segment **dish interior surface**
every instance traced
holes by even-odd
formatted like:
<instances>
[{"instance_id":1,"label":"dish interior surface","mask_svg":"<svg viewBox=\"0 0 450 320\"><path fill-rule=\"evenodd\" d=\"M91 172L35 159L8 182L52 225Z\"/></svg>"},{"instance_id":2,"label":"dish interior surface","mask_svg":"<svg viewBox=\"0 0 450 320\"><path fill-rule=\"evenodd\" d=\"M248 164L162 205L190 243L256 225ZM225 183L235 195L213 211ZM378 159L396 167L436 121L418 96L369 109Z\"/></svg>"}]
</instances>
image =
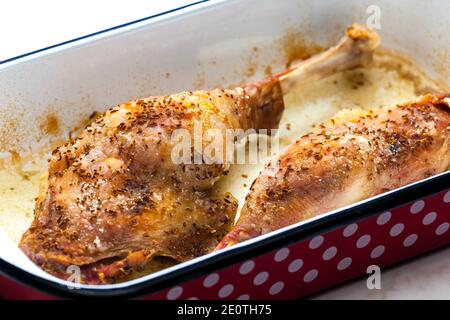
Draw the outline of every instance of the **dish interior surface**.
<instances>
[{"instance_id":1,"label":"dish interior surface","mask_svg":"<svg viewBox=\"0 0 450 320\"><path fill-rule=\"evenodd\" d=\"M398 56L381 51L377 54L374 67L366 69L357 69L337 74L322 80L303 85L285 96L286 109L275 137L250 135L247 139L272 140L273 150L259 149L257 163L232 165L227 176L220 179L216 187L217 192L230 192L238 199L241 208L251 184L267 162L284 148L317 125L328 120L339 112L353 112L357 114L359 110L368 110L382 106L394 105L414 99L427 90L439 91L443 89L420 72L417 66L407 62ZM19 242L22 234L29 226L33 218L34 203L38 193L40 178L47 170L47 159L53 147L59 144L65 138L63 133L60 139L54 137L53 142L34 153L21 157L14 152L4 153L0 173L0 226L11 238L15 243ZM55 115L42 124L47 131L57 131L58 117ZM245 143L240 147L245 149Z\"/></svg>"},{"instance_id":2,"label":"dish interior surface","mask_svg":"<svg viewBox=\"0 0 450 320\"><path fill-rule=\"evenodd\" d=\"M52 82L59 79L52 73L53 78L42 94L50 97L36 97L36 104L30 96L16 98L21 100L18 114L11 114L15 103L2 104L9 99L6 94L0 102L0 109L5 110L0 129L0 229L14 244L18 244L22 235L33 219L34 202L38 194L40 177L47 171L47 160L52 150L87 124L93 112L106 110L108 106L131 99L193 89L220 87L228 87L264 77L282 70L296 59L304 59L332 45L344 29L345 25L351 23L356 16L343 15L337 33L326 31L329 37L318 42L313 40L317 30L308 35L307 30L312 30L318 21L307 26L291 22L287 17L288 23L277 23L277 31L284 30L282 35L259 36L251 38L253 45L236 42L232 45L226 41L199 49L193 59L197 63L188 70L167 67L153 70L149 62L142 62L143 68L148 68L148 76L136 76L133 83L124 83L122 91L114 91L114 85L110 86L105 79L104 89L85 90L84 84L65 83L62 88L57 85L56 90L72 90L68 97L77 96L77 89L81 95L71 102L50 98ZM259 152L257 163L232 165L227 176L221 178L214 188L219 192L231 192L238 200L240 209L252 183L266 163L284 148L317 125L328 120L339 112L357 112L413 100L422 94L430 92L450 92L445 82L448 68L438 66L427 76L420 66L401 55L381 48L376 52L374 65L370 68L347 71L298 87L284 97L286 108L277 135L271 139L273 150ZM296 9L305 8L299 15L304 16L310 11L314 14L326 1L320 1L316 9L301 1L291 1L291 6L296 8L290 15L297 14ZM79 78L88 77L96 67L94 59L81 66ZM132 72L134 67L119 64L112 75ZM106 77L110 76L108 66L100 65L99 74L104 73ZM238 1L230 1L245 9L252 5ZM161 37L170 36L170 27L162 30ZM443 71L441 79L433 81L440 67ZM250 135L248 139L270 139L264 136ZM363 12L365 6L361 3L359 11L352 7L346 8ZM288 5L278 14L289 13ZM188 54L179 63L186 63L185 59L192 59ZM78 107L74 101L80 104L78 111L67 109ZM23 112L28 106L31 110L29 115ZM226 33L219 24L218 33ZM21 74L19 70L17 78L20 85ZM72 50L69 54L76 56L76 50ZM137 52L143 48L131 47ZM440 58L443 65L449 61ZM139 66L140 59L132 63ZM168 53L168 60L175 53ZM158 49L164 53L164 46ZM16 260L25 261L21 256ZM228 17L224 9L222 15ZM41 69L35 74L43 74ZM191 77L183 77L187 72ZM160 65L164 66L166 61L162 61ZM172 41L179 39L175 35Z\"/></svg>"}]
</instances>

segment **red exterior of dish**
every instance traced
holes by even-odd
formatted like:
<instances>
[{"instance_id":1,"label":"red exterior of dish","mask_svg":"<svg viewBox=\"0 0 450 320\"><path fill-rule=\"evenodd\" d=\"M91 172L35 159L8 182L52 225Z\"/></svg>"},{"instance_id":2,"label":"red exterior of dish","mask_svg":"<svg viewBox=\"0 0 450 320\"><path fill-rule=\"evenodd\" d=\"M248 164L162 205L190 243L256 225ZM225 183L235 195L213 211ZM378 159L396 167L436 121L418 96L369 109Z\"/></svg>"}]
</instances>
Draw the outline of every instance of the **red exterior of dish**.
<instances>
[{"instance_id":1,"label":"red exterior of dish","mask_svg":"<svg viewBox=\"0 0 450 320\"><path fill-rule=\"evenodd\" d=\"M177 286L150 295L144 299L287 299L299 298L319 291L350 279L366 274L368 265L376 265L382 268L444 245L450 243L450 188L444 191L407 204L389 211L380 213L315 237L291 245L222 269L208 275L181 283ZM0 277L0 297L7 299L48 299L52 297L22 285L4 277Z\"/></svg>"}]
</instances>

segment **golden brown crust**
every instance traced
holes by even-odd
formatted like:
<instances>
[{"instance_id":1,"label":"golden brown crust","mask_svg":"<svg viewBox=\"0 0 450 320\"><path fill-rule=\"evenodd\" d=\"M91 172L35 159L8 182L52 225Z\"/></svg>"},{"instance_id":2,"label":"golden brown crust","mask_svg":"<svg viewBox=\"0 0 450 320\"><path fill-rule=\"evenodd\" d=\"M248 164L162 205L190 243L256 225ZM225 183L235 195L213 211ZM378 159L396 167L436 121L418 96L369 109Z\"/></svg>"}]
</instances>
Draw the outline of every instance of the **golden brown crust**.
<instances>
[{"instance_id":1,"label":"golden brown crust","mask_svg":"<svg viewBox=\"0 0 450 320\"><path fill-rule=\"evenodd\" d=\"M237 203L231 195L216 197L211 194L211 188L216 181L227 169L227 164L176 164L171 157L173 142L170 135L177 129L185 129L194 137L194 122L200 123L204 133L210 128L231 129L256 127L270 123L272 127L278 125L277 121L268 121L254 111L262 101L266 103L272 87L268 89L247 93L245 89L186 92L169 96L153 97L123 104L112 108L99 117L82 132L78 138L56 149L49 161L48 177L44 177L35 211L35 218L30 228L23 236L19 246L31 259L45 270L59 277L66 277L65 270L70 265L82 266L84 283L111 283L139 271L155 256L170 257L177 261L185 261L212 250L229 229L237 208ZM274 92L275 97L282 98L280 92ZM272 112L271 116L280 117Z\"/></svg>"},{"instance_id":2,"label":"golden brown crust","mask_svg":"<svg viewBox=\"0 0 450 320\"><path fill-rule=\"evenodd\" d=\"M337 46L316 57L271 78L232 90L220 90L188 92L162 97L152 97L124 104L111 109L86 128L79 137L55 150L49 164L48 177L44 178L36 205L35 220L23 237L19 247L35 262L49 272L61 277L65 277L65 267L74 264L82 267L84 283L109 283L128 275L132 276L156 256L170 257L179 262L206 253L227 230L236 212L236 201L227 195L216 198L211 195L212 185L226 172L227 164L175 164L170 158L173 145L170 138L175 129L185 129L195 138L194 122L202 123L204 133L209 129L272 129L278 126L284 107L280 81L284 81L287 90L302 81L324 77L334 72L366 65L371 59L374 49L378 44L378 37L374 32L357 35L349 31Z\"/></svg>"},{"instance_id":3,"label":"golden brown crust","mask_svg":"<svg viewBox=\"0 0 450 320\"><path fill-rule=\"evenodd\" d=\"M236 227L226 236L218 247L219 249L309 218L430 176L446 170L450 164L450 118L449 95L432 96L428 94L419 101L390 108L385 108L354 117L350 116L338 117L318 127L315 131L300 138L297 142L286 149L276 161L271 161L253 184Z\"/></svg>"}]
</instances>

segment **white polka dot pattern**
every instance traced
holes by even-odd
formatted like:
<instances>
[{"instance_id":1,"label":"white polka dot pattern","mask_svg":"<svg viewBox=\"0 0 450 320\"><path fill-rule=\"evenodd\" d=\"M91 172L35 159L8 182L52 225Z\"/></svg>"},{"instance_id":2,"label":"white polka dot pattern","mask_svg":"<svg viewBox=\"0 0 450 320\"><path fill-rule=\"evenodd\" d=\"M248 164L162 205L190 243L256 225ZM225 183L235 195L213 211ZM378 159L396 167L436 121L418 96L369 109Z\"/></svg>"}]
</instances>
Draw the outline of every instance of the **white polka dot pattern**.
<instances>
[{"instance_id":1,"label":"white polka dot pattern","mask_svg":"<svg viewBox=\"0 0 450 320\"><path fill-rule=\"evenodd\" d=\"M312 239L309 243L309 248L312 249L316 249L320 247L324 241L324 237L322 236L316 236L316 237Z\"/></svg>"},{"instance_id":2,"label":"white polka dot pattern","mask_svg":"<svg viewBox=\"0 0 450 320\"><path fill-rule=\"evenodd\" d=\"M404 239L403 244L405 247L409 247L413 245L417 240L418 237L417 234L412 234L408 236Z\"/></svg>"},{"instance_id":3,"label":"white polka dot pattern","mask_svg":"<svg viewBox=\"0 0 450 320\"><path fill-rule=\"evenodd\" d=\"M404 229L404 224L400 223L396 223L390 230L389 233L391 237L396 237L402 233Z\"/></svg>"},{"instance_id":4,"label":"white polka dot pattern","mask_svg":"<svg viewBox=\"0 0 450 320\"><path fill-rule=\"evenodd\" d=\"M301 268L303 265L303 260L301 259L295 259L290 263L288 267L288 271L291 273L294 273L301 269Z\"/></svg>"},{"instance_id":5,"label":"white polka dot pattern","mask_svg":"<svg viewBox=\"0 0 450 320\"><path fill-rule=\"evenodd\" d=\"M410 211L412 214L416 214L423 210L423 209L425 206L425 202L422 200L418 200L420 201L416 201L411 207Z\"/></svg>"},{"instance_id":6,"label":"white polka dot pattern","mask_svg":"<svg viewBox=\"0 0 450 320\"><path fill-rule=\"evenodd\" d=\"M253 281L253 284L257 286L261 285L266 282L269 277L269 276L268 272L264 271L265 272L261 272L256 275Z\"/></svg>"},{"instance_id":7,"label":"white polka dot pattern","mask_svg":"<svg viewBox=\"0 0 450 320\"><path fill-rule=\"evenodd\" d=\"M275 283L270 287L269 292L270 295L276 295L280 293L283 289L285 285L284 286L284 282L280 281Z\"/></svg>"},{"instance_id":8,"label":"white polka dot pattern","mask_svg":"<svg viewBox=\"0 0 450 320\"><path fill-rule=\"evenodd\" d=\"M385 212L380 215L377 220L377 224L381 226L384 225L389 222L390 218L391 220L392 213L388 211L389 212Z\"/></svg>"},{"instance_id":9,"label":"white polka dot pattern","mask_svg":"<svg viewBox=\"0 0 450 320\"><path fill-rule=\"evenodd\" d=\"M244 262L240 267L239 272L241 275L245 275L249 273L253 270L255 266L255 262L252 260L251 260Z\"/></svg>"},{"instance_id":10,"label":"white polka dot pattern","mask_svg":"<svg viewBox=\"0 0 450 320\"><path fill-rule=\"evenodd\" d=\"M370 243L371 239L370 235L366 235L368 234L361 236L357 241L356 243L356 247L359 249L361 249L365 247Z\"/></svg>"},{"instance_id":11,"label":"white polka dot pattern","mask_svg":"<svg viewBox=\"0 0 450 320\"><path fill-rule=\"evenodd\" d=\"M304 275L303 280L306 284L307 283L311 282L317 278L318 274L319 273L317 269L313 269L309 271Z\"/></svg>"},{"instance_id":12,"label":"white polka dot pattern","mask_svg":"<svg viewBox=\"0 0 450 320\"><path fill-rule=\"evenodd\" d=\"M437 213L435 212L431 212L426 215L425 216L422 221L423 225L429 225L433 223L436 219L437 217Z\"/></svg>"},{"instance_id":13,"label":"white polka dot pattern","mask_svg":"<svg viewBox=\"0 0 450 320\"><path fill-rule=\"evenodd\" d=\"M355 223L349 225L344 229L343 234L344 237L350 237L354 234L355 234L358 228L358 225Z\"/></svg>"},{"instance_id":14,"label":"white polka dot pattern","mask_svg":"<svg viewBox=\"0 0 450 320\"><path fill-rule=\"evenodd\" d=\"M167 299L170 300L175 300L179 298L183 292L183 288L179 286L176 286L169 290L169 292L167 294Z\"/></svg>"},{"instance_id":15,"label":"white polka dot pattern","mask_svg":"<svg viewBox=\"0 0 450 320\"><path fill-rule=\"evenodd\" d=\"M195 285L177 285L161 293L160 297L172 300L195 300L208 298L245 300L254 299L283 299L291 296L293 292L312 293L320 289L329 282L338 283L340 277L358 276L362 266L373 264L388 265L389 261L407 258L416 254L429 244L430 248L450 242L450 190L421 200L417 200L398 208L365 218L337 229L290 245L260 256L253 256L240 264L213 272L193 281L198 281Z\"/></svg>"},{"instance_id":16,"label":"white polka dot pattern","mask_svg":"<svg viewBox=\"0 0 450 320\"><path fill-rule=\"evenodd\" d=\"M383 245L379 245L372 250L370 254L370 257L374 259L379 258L385 251L385 247Z\"/></svg>"},{"instance_id":17,"label":"white polka dot pattern","mask_svg":"<svg viewBox=\"0 0 450 320\"><path fill-rule=\"evenodd\" d=\"M349 257L347 257L343 259L338 263L337 268L340 271L347 269L351 264L352 263L352 259Z\"/></svg>"},{"instance_id":18,"label":"white polka dot pattern","mask_svg":"<svg viewBox=\"0 0 450 320\"><path fill-rule=\"evenodd\" d=\"M447 223L443 223L437 227L436 232L435 230L436 235L440 235L439 236L444 234L448 231L449 227L449 223L445 222Z\"/></svg>"},{"instance_id":19,"label":"white polka dot pattern","mask_svg":"<svg viewBox=\"0 0 450 320\"><path fill-rule=\"evenodd\" d=\"M234 286L231 284L227 284L220 289L218 294L219 298L225 298L231 295L234 289Z\"/></svg>"},{"instance_id":20,"label":"white polka dot pattern","mask_svg":"<svg viewBox=\"0 0 450 320\"><path fill-rule=\"evenodd\" d=\"M323 260L327 261L330 260L335 257L335 256L337 252L337 248L334 246L331 247L325 250L322 256Z\"/></svg>"},{"instance_id":21,"label":"white polka dot pattern","mask_svg":"<svg viewBox=\"0 0 450 320\"><path fill-rule=\"evenodd\" d=\"M214 286L218 282L220 278L219 274L215 273L214 273L212 274L211 274L205 278L203 283L204 287L208 288Z\"/></svg>"},{"instance_id":22,"label":"white polka dot pattern","mask_svg":"<svg viewBox=\"0 0 450 320\"><path fill-rule=\"evenodd\" d=\"M450 203L450 191L449 191L447 192L446 192L443 198L443 202L446 203Z\"/></svg>"},{"instance_id":23,"label":"white polka dot pattern","mask_svg":"<svg viewBox=\"0 0 450 320\"><path fill-rule=\"evenodd\" d=\"M282 248L276 253L274 258L276 262L280 262L284 260L288 257L289 253L289 249L287 248Z\"/></svg>"}]
</instances>

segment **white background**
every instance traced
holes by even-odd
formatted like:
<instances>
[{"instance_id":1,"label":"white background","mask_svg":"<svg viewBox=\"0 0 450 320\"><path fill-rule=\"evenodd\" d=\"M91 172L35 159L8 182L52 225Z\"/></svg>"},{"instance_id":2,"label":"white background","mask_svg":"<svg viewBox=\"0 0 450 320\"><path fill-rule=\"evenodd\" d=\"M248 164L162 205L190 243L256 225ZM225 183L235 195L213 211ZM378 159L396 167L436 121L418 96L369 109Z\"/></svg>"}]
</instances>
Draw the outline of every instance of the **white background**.
<instances>
[{"instance_id":1,"label":"white background","mask_svg":"<svg viewBox=\"0 0 450 320\"><path fill-rule=\"evenodd\" d=\"M37 1L29 0L1 0L0 5L0 61L65 41L159 13L197 1L193 0L131 0L127 1L119 0L110 1L104 0L41 0Z\"/></svg>"}]
</instances>

